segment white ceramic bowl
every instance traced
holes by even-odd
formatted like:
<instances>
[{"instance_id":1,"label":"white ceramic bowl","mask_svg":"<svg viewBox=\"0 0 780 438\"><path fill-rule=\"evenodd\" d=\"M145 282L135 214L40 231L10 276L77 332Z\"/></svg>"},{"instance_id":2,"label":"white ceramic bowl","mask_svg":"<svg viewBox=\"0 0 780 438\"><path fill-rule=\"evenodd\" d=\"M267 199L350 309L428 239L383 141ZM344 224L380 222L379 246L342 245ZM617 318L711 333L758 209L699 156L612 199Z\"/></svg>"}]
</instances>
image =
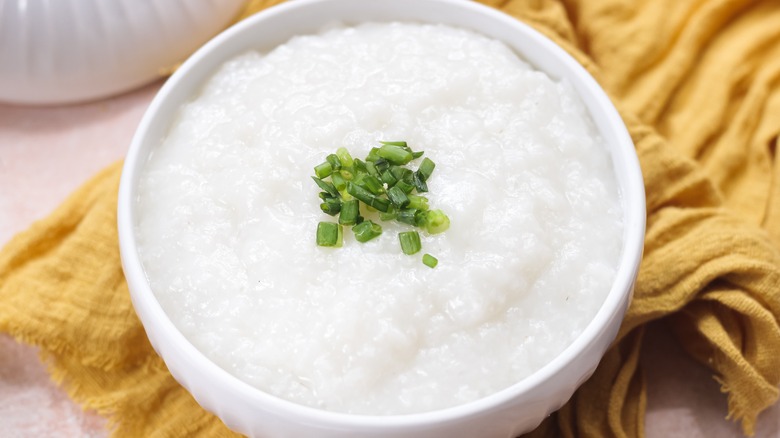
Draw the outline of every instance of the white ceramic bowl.
<instances>
[{"instance_id":1,"label":"white ceramic bowl","mask_svg":"<svg viewBox=\"0 0 780 438\"><path fill-rule=\"evenodd\" d=\"M160 77L163 71L182 61L200 46L226 27L238 12L244 0L4 0L0 0L0 101L22 104L51 104L72 103L104 97L132 89Z\"/></svg>"},{"instance_id":2,"label":"white ceramic bowl","mask_svg":"<svg viewBox=\"0 0 780 438\"><path fill-rule=\"evenodd\" d=\"M190 58L162 88L145 115L134 138L124 167L119 196L118 221L122 260L134 305L152 344L165 361L173 376L188 389L203 407L219 416L231 429L251 436L382 437L414 436L425 437L459 436L510 437L532 429L569 399L578 386L590 376L617 333L630 299L642 252L645 223L645 199L641 173L632 142L620 117L603 91L586 71L559 47L529 27L506 15L474 2L459 0L297 0L268 10L237 25L215 38ZM190 99L223 62L250 49L268 50L299 34L315 33L327 24L393 20L442 23L471 29L504 42L539 69L556 78L566 78L580 95L601 134L607 141L623 202L625 231L621 257L615 281L602 307L581 335L564 352L535 373L510 387L479 400L447 409L411 415L383 416L350 415L317 410L271 396L237 379L210 361L186 340L169 319L151 291L138 255L134 234L138 179L150 152L165 135L178 108Z\"/></svg>"}]
</instances>

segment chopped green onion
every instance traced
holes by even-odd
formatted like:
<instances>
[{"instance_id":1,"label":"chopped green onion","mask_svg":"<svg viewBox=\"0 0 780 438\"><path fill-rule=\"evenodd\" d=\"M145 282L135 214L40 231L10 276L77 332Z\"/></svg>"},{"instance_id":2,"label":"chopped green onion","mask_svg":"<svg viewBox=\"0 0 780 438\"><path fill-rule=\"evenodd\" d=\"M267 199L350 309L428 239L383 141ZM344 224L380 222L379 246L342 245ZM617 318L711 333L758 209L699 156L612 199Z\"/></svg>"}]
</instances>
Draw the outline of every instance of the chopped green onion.
<instances>
[{"instance_id":1,"label":"chopped green onion","mask_svg":"<svg viewBox=\"0 0 780 438\"><path fill-rule=\"evenodd\" d=\"M368 174L377 177L381 176L380 175L380 173L375 164L373 161L367 161L365 164L366 169Z\"/></svg>"},{"instance_id":2,"label":"chopped green onion","mask_svg":"<svg viewBox=\"0 0 780 438\"><path fill-rule=\"evenodd\" d=\"M415 221L414 225L417 227L421 228L425 227L425 226L427 222L427 211L423 210L417 210L417 214L416 212L414 217Z\"/></svg>"},{"instance_id":3,"label":"chopped green onion","mask_svg":"<svg viewBox=\"0 0 780 438\"><path fill-rule=\"evenodd\" d=\"M390 200L396 207L401 208L406 207L410 203L410 199L402 189L398 187L394 186L387 191L387 195Z\"/></svg>"},{"instance_id":4,"label":"chopped green onion","mask_svg":"<svg viewBox=\"0 0 780 438\"><path fill-rule=\"evenodd\" d=\"M323 203L320 204L320 207L323 212L332 216L334 216L340 212L342 205L341 201L336 198L326 198Z\"/></svg>"},{"instance_id":5,"label":"chopped green onion","mask_svg":"<svg viewBox=\"0 0 780 438\"><path fill-rule=\"evenodd\" d=\"M363 175L354 181L354 185L355 184L369 191L374 195L379 195L385 192L383 184L379 179L371 175Z\"/></svg>"},{"instance_id":6,"label":"chopped green onion","mask_svg":"<svg viewBox=\"0 0 780 438\"><path fill-rule=\"evenodd\" d=\"M407 208L399 211L396 219L397 221L411 225L416 225L417 221L416 217L420 210L412 209Z\"/></svg>"},{"instance_id":7,"label":"chopped green onion","mask_svg":"<svg viewBox=\"0 0 780 438\"><path fill-rule=\"evenodd\" d=\"M390 165L390 164L387 159L382 158L378 158L374 163L375 166L377 170L380 174L384 172L389 169Z\"/></svg>"},{"instance_id":8,"label":"chopped green onion","mask_svg":"<svg viewBox=\"0 0 780 438\"><path fill-rule=\"evenodd\" d=\"M326 161L314 167L315 175L321 179L331 175L333 169L330 163Z\"/></svg>"},{"instance_id":9,"label":"chopped green onion","mask_svg":"<svg viewBox=\"0 0 780 438\"><path fill-rule=\"evenodd\" d=\"M422 180L427 181L430 177L435 167L435 163L427 157L424 158L419 167L417 172L419 173Z\"/></svg>"},{"instance_id":10,"label":"chopped green onion","mask_svg":"<svg viewBox=\"0 0 780 438\"><path fill-rule=\"evenodd\" d=\"M408 195L409 202L408 207L413 209L424 210L429 210L428 199L424 197L415 195Z\"/></svg>"},{"instance_id":11,"label":"chopped green onion","mask_svg":"<svg viewBox=\"0 0 780 438\"><path fill-rule=\"evenodd\" d=\"M326 161L330 164L333 171L337 171L341 169L342 165L340 160L337 155L333 154L330 154L326 157Z\"/></svg>"},{"instance_id":12,"label":"chopped green onion","mask_svg":"<svg viewBox=\"0 0 780 438\"><path fill-rule=\"evenodd\" d=\"M341 163L342 167L353 167L354 161L352 157L346 148L341 147L337 149L336 154L339 159Z\"/></svg>"},{"instance_id":13,"label":"chopped green onion","mask_svg":"<svg viewBox=\"0 0 780 438\"><path fill-rule=\"evenodd\" d=\"M399 146L403 147L407 147L407 142L405 141L380 141L381 144L386 145Z\"/></svg>"},{"instance_id":14,"label":"chopped green onion","mask_svg":"<svg viewBox=\"0 0 780 438\"><path fill-rule=\"evenodd\" d=\"M353 225L357 223L357 219L359 215L359 201L356 199L344 202L341 206L338 223L342 225Z\"/></svg>"},{"instance_id":15,"label":"chopped green onion","mask_svg":"<svg viewBox=\"0 0 780 438\"><path fill-rule=\"evenodd\" d=\"M447 230L450 225L450 221L448 217L440 210L432 210L427 212L426 218L425 225L426 230L431 234L438 234Z\"/></svg>"},{"instance_id":16,"label":"chopped green onion","mask_svg":"<svg viewBox=\"0 0 780 438\"><path fill-rule=\"evenodd\" d=\"M338 215L338 223L320 222L317 231L317 244L321 246L343 246L343 226L351 226L357 241L364 242L375 238L383 232L380 225L360 216L360 211L378 212L379 219L387 221L393 220L424 229L431 234L441 233L450 227L449 218L440 210L429 211L429 200L421 194L428 191L427 182L435 168L435 163L426 156L415 171L406 166L410 161L423 157L424 151L415 152L404 141L381 141L381 147L371 149L364 161L352 157L346 148L340 147L335 154L328 154L324 162L314 168L316 177L311 177L322 190L318 195L322 201L320 206L323 212L332 216ZM404 254L416 254L422 247L418 231L399 232L399 238ZM424 254L423 263L433 269L439 261L429 254Z\"/></svg>"},{"instance_id":17,"label":"chopped green onion","mask_svg":"<svg viewBox=\"0 0 780 438\"><path fill-rule=\"evenodd\" d=\"M399 233L399 239L402 250L404 254L411 255L416 253L420 251L422 247L419 234L417 231L408 231Z\"/></svg>"},{"instance_id":18,"label":"chopped green onion","mask_svg":"<svg viewBox=\"0 0 780 438\"><path fill-rule=\"evenodd\" d=\"M399 188L407 194L410 194L415 188L413 185L401 180L397 182L394 186Z\"/></svg>"},{"instance_id":19,"label":"chopped green onion","mask_svg":"<svg viewBox=\"0 0 780 438\"><path fill-rule=\"evenodd\" d=\"M413 157L412 153L400 146L385 144L379 149L378 154L379 156L394 164L399 165L404 165L411 161Z\"/></svg>"},{"instance_id":20,"label":"chopped green onion","mask_svg":"<svg viewBox=\"0 0 780 438\"><path fill-rule=\"evenodd\" d=\"M339 192L332 183L324 181L321 179L316 177L312 177L316 184L323 190L329 194L334 198L339 196Z\"/></svg>"},{"instance_id":21,"label":"chopped green onion","mask_svg":"<svg viewBox=\"0 0 780 438\"><path fill-rule=\"evenodd\" d=\"M356 240L362 243L366 242L379 236L382 232L381 226L369 220L368 220L354 226L352 229L355 236Z\"/></svg>"},{"instance_id":22,"label":"chopped green onion","mask_svg":"<svg viewBox=\"0 0 780 438\"><path fill-rule=\"evenodd\" d=\"M399 181L404 181L411 184L413 180L413 173L410 169L400 166L391 166L390 169L391 174Z\"/></svg>"},{"instance_id":23,"label":"chopped green onion","mask_svg":"<svg viewBox=\"0 0 780 438\"><path fill-rule=\"evenodd\" d=\"M346 187L346 181L339 172L334 172L331 176L331 181L336 189L340 192L344 190Z\"/></svg>"},{"instance_id":24,"label":"chopped green onion","mask_svg":"<svg viewBox=\"0 0 780 438\"><path fill-rule=\"evenodd\" d=\"M414 172L413 183L413 184L418 192L419 193L420 193L428 192L428 189L427 184L418 171L418 172Z\"/></svg>"},{"instance_id":25,"label":"chopped green onion","mask_svg":"<svg viewBox=\"0 0 780 438\"><path fill-rule=\"evenodd\" d=\"M398 215L398 211L392 208L392 205L391 208L387 211L389 212L380 212L379 214L379 218L383 221L387 221L396 220Z\"/></svg>"},{"instance_id":26,"label":"chopped green onion","mask_svg":"<svg viewBox=\"0 0 780 438\"><path fill-rule=\"evenodd\" d=\"M367 205L376 209L382 212L387 212L390 206L390 202L386 199L377 197L367 190L351 182L347 182L347 192Z\"/></svg>"},{"instance_id":27,"label":"chopped green onion","mask_svg":"<svg viewBox=\"0 0 780 438\"><path fill-rule=\"evenodd\" d=\"M376 177L369 175L364 180L365 185L366 183L366 188L374 194L378 195L386 192L382 181Z\"/></svg>"},{"instance_id":28,"label":"chopped green onion","mask_svg":"<svg viewBox=\"0 0 780 438\"><path fill-rule=\"evenodd\" d=\"M316 242L318 246L331 247L341 247L343 242L343 233L342 226L338 224L330 222L319 222L316 237Z\"/></svg>"},{"instance_id":29,"label":"chopped green onion","mask_svg":"<svg viewBox=\"0 0 780 438\"><path fill-rule=\"evenodd\" d=\"M379 148L372 148L366 158L367 163L368 162L373 162L377 160L380 156L379 155Z\"/></svg>"},{"instance_id":30,"label":"chopped green onion","mask_svg":"<svg viewBox=\"0 0 780 438\"><path fill-rule=\"evenodd\" d=\"M389 169L384 171L381 175L382 182L386 184L390 187L394 186L398 181L392 174Z\"/></svg>"},{"instance_id":31,"label":"chopped green onion","mask_svg":"<svg viewBox=\"0 0 780 438\"><path fill-rule=\"evenodd\" d=\"M366 163L359 159L354 159L353 162L353 167L356 173L366 173L367 171Z\"/></svg>"}]
</instances>

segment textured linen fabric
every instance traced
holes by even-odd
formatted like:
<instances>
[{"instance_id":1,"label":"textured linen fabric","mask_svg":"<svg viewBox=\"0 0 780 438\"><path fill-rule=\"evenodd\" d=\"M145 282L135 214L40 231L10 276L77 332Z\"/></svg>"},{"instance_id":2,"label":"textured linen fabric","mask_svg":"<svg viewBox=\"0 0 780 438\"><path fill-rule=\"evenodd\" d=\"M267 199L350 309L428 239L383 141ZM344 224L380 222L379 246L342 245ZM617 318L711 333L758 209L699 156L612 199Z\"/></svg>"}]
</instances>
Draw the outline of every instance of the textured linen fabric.
<instances>
[{"instance_id":1,"label":"textured linen fabric","mask_svg":"<svg viewBox=\"0 0 780 438\"><path fill-rule=\"evenodd\" d=\"M648 322L661 319L672 327L685 350L711 370L728 397L728 416L742 422L745 433L752 433L758 413L777 401L780 370L780 161L775 157L780 119L780 1L715 0L522 0L514 1L484 1L532 25L561 45L588 69L612 97L630 130L644 172L648 216L645 252L633 300L617 339L593 375L564 407L533 432L533 436L643 437L646 390L639 359ZM228 436L233 435L219 420L199 407L188 393L176 383L149 344L132 307L120 265L116 227L117 186L121 169L117 162L84 185L49 216L14 238L0 253L0 330L37 347L52 376L76 401L107 416L114 436ZM245 16L279 1L249 1Z\"/></svg>"}]
</instances>

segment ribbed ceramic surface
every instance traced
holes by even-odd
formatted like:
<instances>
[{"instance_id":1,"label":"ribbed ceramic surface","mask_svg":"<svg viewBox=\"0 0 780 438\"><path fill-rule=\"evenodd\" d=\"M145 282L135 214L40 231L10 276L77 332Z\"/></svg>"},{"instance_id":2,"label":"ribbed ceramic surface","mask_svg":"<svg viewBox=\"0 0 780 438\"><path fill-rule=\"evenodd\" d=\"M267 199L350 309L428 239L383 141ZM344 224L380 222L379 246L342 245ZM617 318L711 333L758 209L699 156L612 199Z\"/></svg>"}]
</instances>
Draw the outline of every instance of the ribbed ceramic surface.
<instances>
[{"instance_id":1,"label":"ribbed ceramic surface","mask_svg":"<svg viewBox=\"0 0 780 438\"><path fill-rule=\"evenodd\" d=\"M161 72L182 61L197 48L228 25L236 15L243 1L236 0L0 0L0 100L13 103L36 104L67 103L99 98L134 88L157 78Z\"/></svg>"}]
</instances>

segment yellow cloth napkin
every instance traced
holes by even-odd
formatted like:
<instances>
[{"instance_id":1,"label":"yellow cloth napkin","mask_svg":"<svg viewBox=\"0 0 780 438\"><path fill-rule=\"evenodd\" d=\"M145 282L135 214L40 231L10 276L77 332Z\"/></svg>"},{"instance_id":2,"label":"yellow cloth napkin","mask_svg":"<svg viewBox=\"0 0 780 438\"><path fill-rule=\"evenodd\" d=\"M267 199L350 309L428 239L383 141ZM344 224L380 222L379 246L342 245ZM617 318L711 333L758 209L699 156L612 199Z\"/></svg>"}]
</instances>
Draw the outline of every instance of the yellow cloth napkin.
<instances>
[{"instance_id":1,"label":"yellow cloth napkin","mask_svg":"<svg viewBox=\"0 0 780 438\"><path fill-rule=\"evenodd\" d=\"M673 328L687 351L711 370L728 396L728 416L741 421L746 433L752 433L757 414L777 400L780 369L780 162L775 155L780 124L780 3L776 0L538 0L490 1L486 2L524 20L558 42L592 72L618 105L633 137L643 170L647 192L648 222L646 249L633 301L619 335L592 378L579 389L571 401L533 433L540 436L642 436L646 395L638 359L648 322L661 319ZM38 347L54 379L78 402L108 417L115 436L227 436L231 434L217 418L201 409L173 379L150 346L132 308L120 266L115 225L116 196L120 165L108 167L76 192L50 216L14 238L0 253L0 330ZM250 1L246 15L279 1Z\"/></svg>"}]
</instances>

